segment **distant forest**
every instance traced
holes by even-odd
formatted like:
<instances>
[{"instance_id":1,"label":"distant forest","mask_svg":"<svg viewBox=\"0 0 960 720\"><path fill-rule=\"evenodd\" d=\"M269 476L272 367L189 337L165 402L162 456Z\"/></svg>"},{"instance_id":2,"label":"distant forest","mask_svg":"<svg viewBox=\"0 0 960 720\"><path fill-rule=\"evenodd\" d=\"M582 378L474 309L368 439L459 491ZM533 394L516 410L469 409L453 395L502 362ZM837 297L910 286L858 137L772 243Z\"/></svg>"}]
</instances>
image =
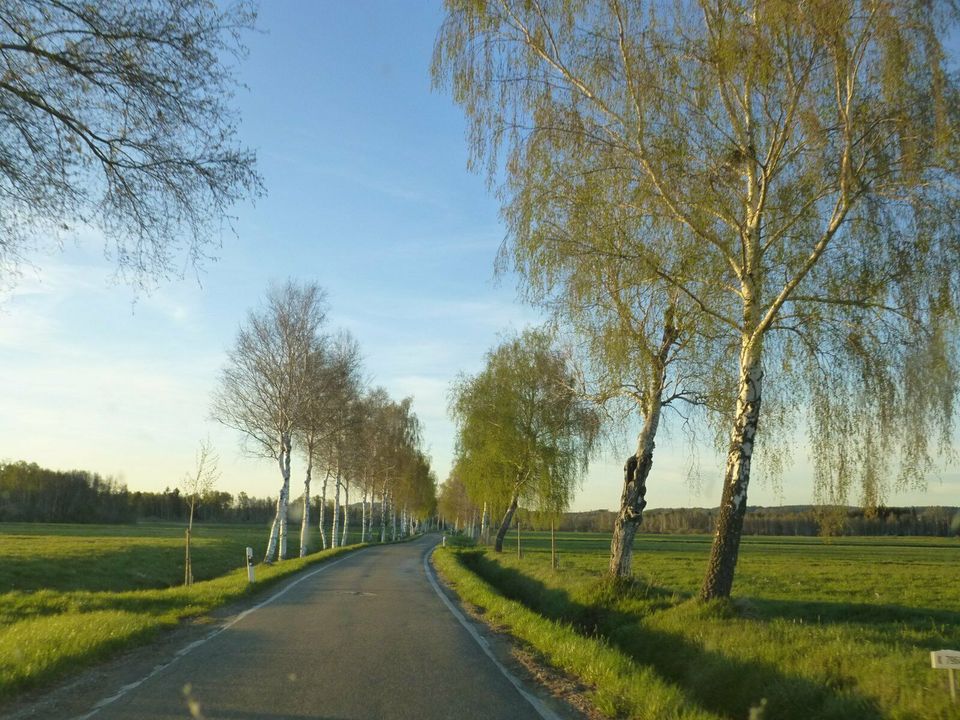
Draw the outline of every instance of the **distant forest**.
<instances>
[{"instance_id":1,"label":"distant forest","mask_svg":"<svg viewBox=\"0 0 960 720\"><path fill-rule=\"evenodd\" d=\"M869 509L850 507L781 506L777 507L748 507L743 526L743 535L818 536L860 535L877 536L960 536L960 507L950 506L909 507L880 507ZM681 508L677 509L654 509L645 511L640 532L658 534L711 534L714 530L718 509ZM611 532L615 513L606 509L586 512L566 513L560 525L560 530Z\"/></svg>"},{"instance_id":2,"label":"distant forest","mask_svg":"<svg viewBox=\"0 0 960 720\"><path fill-rule=\"evenodd\" d=\"M185 521L189 510L186 500L176 488L157 492L129 491L122 482L85 471L57 471L41 468L33 462L0 463L0 521L13 522L127 523L146 521ZM960 536L960 507L880 507L872 509L802 506L750 507L744 517L744 535L893 535ZM236 495L216 490L206 497L197 508L196 519L200 521L267 523L273 519L276 509L276 498L253 498L242 492ZM640 532L659 534L708 534L713 532L717 509L682 508L646 510ZM607 510L565 513L558 527L562 531L611 532L615 513ZM290 518L297 514L299 501L292 501ZM524 514L537 525L536 514ZM314 497L315 510L319 509L319 499Z\"/></svg>"},{"instance_id":3,"label":"distant forest","mask_svg":"<svg viewBox=\"0 0 960 720\"><path fill-rule=\"evenodd\" d=\"M33 462L0 463L0 521L86 523L130 523L144 520L185 521L189 511L187 501L178 488L168 488L161 492L129 491L125 485L115 479L80 470L58 471L41 468ZM214 491L206 496L197 507L194 520L213 522L236 522L269 523L276 513L276 498L253 498L242 492L235 496L228 492ZM319 508L318 499L314 504Z\"/></svg>"}]
</instances>

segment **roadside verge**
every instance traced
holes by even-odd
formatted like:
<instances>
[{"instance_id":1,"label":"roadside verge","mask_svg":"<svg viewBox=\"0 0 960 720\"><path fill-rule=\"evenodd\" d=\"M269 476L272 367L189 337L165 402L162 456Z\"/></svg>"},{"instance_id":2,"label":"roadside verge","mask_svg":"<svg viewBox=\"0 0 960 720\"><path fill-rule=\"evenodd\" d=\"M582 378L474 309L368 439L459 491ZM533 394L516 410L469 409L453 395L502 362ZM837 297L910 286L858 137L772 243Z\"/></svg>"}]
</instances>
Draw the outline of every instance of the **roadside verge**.
<instances>
[{"instance_id":1,"label":"roadside verge","mask_svg":"<svg viewBox=\"0 0 960 720\"><path fill-rule=\"evenodd\" d=\"M679 689L664 682L652 669L638 664L597 637L586 637L578 633L571 625L550 620L501 594L491 585L470 570L461 560L464 551L452 548L437 548L432 557L434 568L447 585L464 601L482 610L482 618L485 622L503 628L537 652L550 665L579 679L592 689L587 696L599 712L608 717L626 717L659 720L670 718L678 720L717 720L717 716L689 704Z\"/></svg>"}]
</instances>

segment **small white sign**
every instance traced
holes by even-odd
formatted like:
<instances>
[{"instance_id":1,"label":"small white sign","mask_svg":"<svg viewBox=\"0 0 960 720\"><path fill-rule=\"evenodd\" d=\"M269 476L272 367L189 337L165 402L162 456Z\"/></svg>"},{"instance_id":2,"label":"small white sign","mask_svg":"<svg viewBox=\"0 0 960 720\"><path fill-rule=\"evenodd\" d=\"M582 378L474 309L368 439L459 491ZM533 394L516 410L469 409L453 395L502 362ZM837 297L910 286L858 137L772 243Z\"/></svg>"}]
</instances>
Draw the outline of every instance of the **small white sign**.
<instances>
[{"instance_id":1,"label":"small white sign","mask_svg":"<svg viewBox=\"0 0 960 720\"><path fill-rule=\"evenodd\" d=\"M960 669L960 651L947 650L931 651L931 658L932 668L937 669Z\"/></svg>"}]
</instances>

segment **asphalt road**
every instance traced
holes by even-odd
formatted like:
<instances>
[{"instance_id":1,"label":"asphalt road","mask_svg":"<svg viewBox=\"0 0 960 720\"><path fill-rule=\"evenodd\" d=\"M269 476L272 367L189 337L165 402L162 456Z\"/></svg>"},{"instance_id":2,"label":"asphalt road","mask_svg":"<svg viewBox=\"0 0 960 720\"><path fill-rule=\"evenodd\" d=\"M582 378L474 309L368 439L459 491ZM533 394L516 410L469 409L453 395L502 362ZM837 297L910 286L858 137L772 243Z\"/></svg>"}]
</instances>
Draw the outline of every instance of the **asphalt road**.
<instances>
[{"instance_id":1,"label":"asphalt road","mask_svg":"<svg viewBox=\"0 0 960 720\"><path fill-rule=\"evenodd\" d=\"M372 548L350 555L296 585L280 597L250 613L219 634L191 649L171 664L87 717L103 720L162 720L188 718L247 720L311 719L340 720L468 718L534 720L542 718L489 658L443 602L426 577L423 559L437 540L428 537L416 542ZM105 697L119 692L120 688L104 688Z\"/></svg>"}]
</instances>

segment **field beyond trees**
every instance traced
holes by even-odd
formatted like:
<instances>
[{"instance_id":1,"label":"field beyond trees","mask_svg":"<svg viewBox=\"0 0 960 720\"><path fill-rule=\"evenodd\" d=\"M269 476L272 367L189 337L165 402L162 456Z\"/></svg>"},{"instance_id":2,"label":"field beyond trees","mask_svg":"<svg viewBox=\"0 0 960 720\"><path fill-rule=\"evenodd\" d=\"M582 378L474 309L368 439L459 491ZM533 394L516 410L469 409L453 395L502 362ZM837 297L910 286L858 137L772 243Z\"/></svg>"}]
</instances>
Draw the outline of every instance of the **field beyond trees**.
<instances>
[{"instance_id":1,"label":"field beyond trees","mask_svg":"<svg viewBox=\"0 0 960 720\"><path fill-rule=\"evenodd\" d=\"M474 547L435 553L435 565L466 601L479 607L487 620L506 627L551 663L586 681L595 704L606 716L640 718L709 718L786 720L912 718L945 720L957 717L957 706L951 704L944 673L930 669L929 651L960 648L960 540L951 538L744 538L733 599L697 604L695 597L710 548L710 536L638 536L634 548L634 579L619 583L606 577L610 535L559 533L559 570L551 569L549 533L523 533L523 559L516 558L516 536L511 533L500 556Z\"/></svg>"}]
</instances>

